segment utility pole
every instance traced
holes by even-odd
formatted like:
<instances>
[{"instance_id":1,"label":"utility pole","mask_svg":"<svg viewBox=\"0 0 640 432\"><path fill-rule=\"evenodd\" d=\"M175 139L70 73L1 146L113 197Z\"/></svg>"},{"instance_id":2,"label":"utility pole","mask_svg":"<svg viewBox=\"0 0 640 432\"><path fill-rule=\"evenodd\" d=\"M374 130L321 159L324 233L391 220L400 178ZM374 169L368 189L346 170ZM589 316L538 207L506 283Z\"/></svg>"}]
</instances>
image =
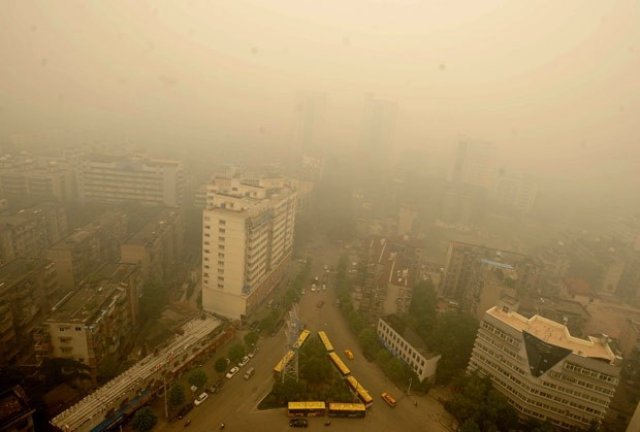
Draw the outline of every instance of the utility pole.
<instances>
[{"instance_id":1,"label":"utility pole","mask_svg":"<svg viewBox=\"0 0 640 432\"><path fill-rule=\"evenodd\" d=\"M407 394L409 397L411 388L412 382L412 377L410 377L410 379L407 391Z\"/></svg>"},{"instance_id":2,"label":"utility pole","mask_svg":"<svg viewBox=\"0 0 640 432\"><path fill-rule=\"evenodd\" d=\"M167 391L166 374L166 370L164 370L163 373L163 377L164 395L164 399L165 417L168 421L169 419L168 400Z\"/></svg>"}]
</instances>

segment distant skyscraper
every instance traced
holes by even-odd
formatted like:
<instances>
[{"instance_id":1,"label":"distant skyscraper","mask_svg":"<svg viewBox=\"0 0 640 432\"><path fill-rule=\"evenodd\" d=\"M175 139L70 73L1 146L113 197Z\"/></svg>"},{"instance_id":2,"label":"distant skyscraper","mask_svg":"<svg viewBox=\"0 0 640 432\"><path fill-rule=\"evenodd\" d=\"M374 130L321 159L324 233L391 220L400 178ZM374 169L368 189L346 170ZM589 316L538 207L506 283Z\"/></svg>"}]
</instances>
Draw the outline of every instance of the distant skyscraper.
<instances>
[{"instance_id":1,"label":"distant skyscraper","mask_svg":"<svg viewBox=\"0 0 640 432\"><path fill-rule=\"evenodd\" d=\"M298 95L295 108L295 144L296 153L304 154L311 152L317 152L323 148L319 135L321 129L323 124L326 105L326 96L322 93L306 92Z\"/></svg>"},{"instance_id":2,"label":"distant skyscraper","mask_svg":"<svg viewBox=\"0 0 640 432\"><path fill-rule=\"evenodd\" d=\"M397 105L392 101L375 98L369 95L365 99L365 107L360 152L360 156L370 172L374 172L383 169L388 169L393 158L393 139L397 114Z\"/></svg>"},{"instance_id":3,"label":"distant skyscraper","mask_svg":"<svg viewBox=\"0 0 640 432\"><path fill-rule=\"evenodd\" d=\"M490 189L493 183L494 171L493 151L491 145L483 142L465 140L459 143L453 168L452 179L453 183L459 183L476 186L486 189Z\"/></svg>"}]
</instances>

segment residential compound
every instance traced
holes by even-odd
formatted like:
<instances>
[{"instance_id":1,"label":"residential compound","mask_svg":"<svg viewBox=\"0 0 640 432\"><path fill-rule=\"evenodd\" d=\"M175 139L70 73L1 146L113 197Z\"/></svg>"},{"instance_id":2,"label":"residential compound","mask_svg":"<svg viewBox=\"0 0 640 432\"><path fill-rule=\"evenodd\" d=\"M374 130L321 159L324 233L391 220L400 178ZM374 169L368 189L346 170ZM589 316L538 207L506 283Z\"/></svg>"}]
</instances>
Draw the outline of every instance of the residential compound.
<instances>
[{"instance_id":1,"label":"residential compound","mask_svg":"<svg viewBox=\"0 0 640 432\"><path fill-rule=\"evenodd\" d=\"M77 172L78 194L80 200L107 203L126 202L128 201L143 204L162 205L170 207L179 207L182 203L185 184L183 163L179 161L154 159L135 156L122 156L93 154L86 157L82 162Z\"/></svg>"},{"instance_id":2,"label":"residential compound","mask_svg":"<svg viewBox=\"0 0 640 432\"><path fill-rule=\"evenodd\" d=\"M71 290L105 261L110 262L117 262L120 258L120 247L127 234L127 218L123 212L106 212L94 221L78 229L50 247L46 257L55 262L62 287Z\"/></svg>"},{"instance_id":3,"label":"residential compound","mask_svg":"<svg viewBox=\"0 0 640 432\"><path fill-rule=\"evenodd\" d=\"M458 302L461 309L475 314L480 318L483 311L489 308L488 302L493 305L498 301L504 290L514 290L520 293L535 293L540 276L541 266L539 262L533 258L522 254L497 250L483 246L459 242L451 242L448 251L443 282L441 286L441 291L443 295Z\"/></svg>"},{"instance_id":4,"label":"residential compound","mask_svg":"<svg viewBox=\"0 0 640 432\"><path fill-rule=\"evenodd\" d=\"M377 335L382 344L394 355L407 363L416 374L421 382L425 380L431 381L435 380L435 375L438 363L441 357L428 351L422 339L412 330L398 320L396 316L391 315L378 320L377 329Z\"/></svg>"},{"instance_id":5,"label":"residential compound","mask_svg":"<svg viewBox=\"0 0 640 432\"><path fill-rule=\"evenodd\" d=\"M422 278L418 270L418 264L421 247L410 240L400 239L380 238L376 237L365 242L359 258L360 262L359 266L364 273L364 279L361 285L355 287L354 302L357 308L373 323L377 322L380 317L391 314L403 314L408 312L410 306L415 283Z\"/></svg>"},{"instance_id":6,"label":"residential compound","mask_svg":"<svg viewBox=\"0 0 640 432\"><path fill-rule=\"evenodd\" d=\"M60 240L67 232L67 220L65 208L61 205L54 203L44 203L33 207L23 209L15 213L0 216L0 263L5 263L19 257L26 257L31 258L45 256L48 246Z\"/></svg>"},{"instance_id":7,"label":"residential compound","mask_svg":"<svg viewBox=\"0 0 640 432\"><path fill-rule=\"evenodd\" d=\"M0 431L5 432L30 432L35 431L34 425L32 417L35 411L31 404L28 396L19 384L10 388L0 389Z\"/></svg>"},{"instance_id":8,"label":"residential compound","mask_svg":"<svg viewBox=\"0 0 640 432\"><path fill-rule=\"evenodd\" d=\"M522 416L549 422L562 429L568 429L575 426L586 429L592 422L599 422L603 420L618 385L622 359L614 354L609 345L609 338L604 335L582 339L572 336L566 326L537 315L527 319L515 311L517 304L504 302L488 310L481 322L468 368L470 372L477 371L482 375L490 377L496 389L505 395Z\"/></svg>"},{"instance_id":9,"label":"residential compound","mask_svg":"<svg viewBox=\"0 0 640 432\"><path fill-rule=\"evenodd\" d=\"M55 164L51 164L43 167L30 163L20 166L12 166L0 169L0 186L3 196L7 198L11 201L14 200L22 202L34 202L51 200L65 202L75 199L75 192L73 172Z\"/></svg>"},{"instance_id":10,"label":"residential compound","mask_svg":"<svg viewBox=\"0 0 640 432\"><path fill-rule=\"evenodd\" d=\"M292 253L297 195L289 180L280 177L256 178L227 177L213 179L207 187L207 206L203 213L203 243L202 296L204 310L238 320L252 312L280 281Z\"/></svg>"},{"instance_id":11,"label":"residential compound","mask_svg":"<svg viewBox=\"0 0 640 432\"><path fill-rule=\"evenodd\" d=\"M88 281L77 290L68 295L52 308L52 312L34 336L36 343L36 352L38 360L47 357L69 358L83 363L95 370L108 355L118 356L119 353L128 352L125 348L133 339L138 318L138 300L142 292L142 279L138 265L132 264L107 264Z\"/></svg>"},{"instance_id":12,"label":"residential compound","mask_svg":"<svg viewBox=\"0 0 640 432\"><path fill-rule=\"evenodd\" d=\"M32 335L45 317L49 309L61 298L64 293L59 286L56 271L55 264L45 259L33 259L19 258L0 267L0 366L11 364L33 364L34 360L33 340Z\"/></svg>"},{"instance_id":13,"label":"residential compound","mask_svg":"<svg viewBox=\"0 0 640 432\"><path fill-rule=\"evenodd\" d=\"M140 264L143 277L147 280L152 277L160 279L164 278L180 258L184 236L184 220L181 212L166 208L153 218L138 231L132 234L121 246L121 261L125 263L136 263Z\"/></svg>"}]
</instances>

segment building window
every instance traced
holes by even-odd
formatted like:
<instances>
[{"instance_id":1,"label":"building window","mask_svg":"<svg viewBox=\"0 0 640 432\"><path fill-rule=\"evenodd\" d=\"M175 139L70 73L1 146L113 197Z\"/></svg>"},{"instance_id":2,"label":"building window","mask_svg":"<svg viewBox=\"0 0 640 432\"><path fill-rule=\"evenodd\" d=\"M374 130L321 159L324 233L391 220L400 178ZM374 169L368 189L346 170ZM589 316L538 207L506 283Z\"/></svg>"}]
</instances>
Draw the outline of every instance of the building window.
<instances>
[{"instance_id":1,"label":"building window","mask_svg":"<svg viewBox=\"0 0 640 432\"><path fill-rule=\"evenodd\" d=\"M225 257L224 253L219 253L218 256L221 260L222 259Z\"/></svg>"},{"instance_id":2,"label":"building window","mask_svg":"<svg viewBox=\"0 0 640 432\"><path fill-rule=\"evenodd\" d=\"M217 285L219 289L223 289L224 288L224 284L220 283L217 284L219 285Z\"/></svg>"},{"instance_id":3,"label":"building window","mask_svg":"<svg viewBox=\"0 0 640 432\"><path fill-rule=\"evenodd\" d=\"M78 331L82 331L82 327L75 327L75 330Z\"/></svg>"},{"instance_id":4,"label":"building window","mask_svg":"<svg viewBox=\"0 0 640 432\"><path fill-rule=\"evenodd\" d=\"M225 241L225 237L221 236L219 236L218 239L219 242L223 242Z\"/></svg>"},{"instance_id":5,"label":"building window","mask_svg":"<svg viewBox=\"0 0 640 432\"><path fill-rule=\"evenodd\" d=\"M205 272L204 275L205 278L208 278L209 276L208 272Z\"/></svg>"},{"instance_id":6,"label":"building window","mask_svg":"<svg viewBox=\"0 0 640 432\"><path fill-rule=\"evenodd\" d=\"M225 250L225 246L221 244L218 245L219 249L220 250Z\"/></svg>"},{"instance_id":7,"label":"building window","mask_svg":"<svg viewBox=\"0 0 640 432\"><path fill-rule=\"evenodd\" d=\"M226 221L224 220L219 220L219 225L223 225L222 226L226 225Z\"/></svg>"},{"instance_id":8,"label":"building window","mask_svg":"<svg viewBox=\"0 0 640 432\"><path fill-rule=\"evenodd\" d=\"M205 241L204 244L208 246L209 244L210 246L210 242L209 241Z\"/></svg>"},{"instance_id":9,"label":"building window","mask_svg":"<svg viewBox=\"0 0 640 432\"><path fill-rule=\"evenodd\" d=\"M219 231L220 234L225 234L226 232L227 231L223 228L220 228Z\"/></svg>"},{"instance_id":10,"label":"building window","mask_svg":"<svg viewBox=\"0 0 640 432\"><path fill-rule=\"evenodd\" d=\"M224 261L218 261L218 265L220 266L224 266Z\"/></svg>"},{"instance_id":11,"label":"building window","mask_svg":"<svg viewBox=\"0 0 640 432\"><path fill-rule=\"evenodd\" d=\"M220 282L224 282L224 277L220 276L218 276L218 281Z\"/></svg>"}]
</instances>

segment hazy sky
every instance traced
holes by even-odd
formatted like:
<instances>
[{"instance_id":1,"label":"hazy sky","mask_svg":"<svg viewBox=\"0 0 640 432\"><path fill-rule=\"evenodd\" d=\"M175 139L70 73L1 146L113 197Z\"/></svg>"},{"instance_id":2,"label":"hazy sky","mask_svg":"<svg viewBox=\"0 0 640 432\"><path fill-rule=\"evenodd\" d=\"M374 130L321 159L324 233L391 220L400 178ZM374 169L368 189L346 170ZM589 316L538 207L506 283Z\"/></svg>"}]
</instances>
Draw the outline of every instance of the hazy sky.
<instances>
[{"instance_id":1,"label":"hazy sky","mask_svg":"<svg viewBox=\"0 0 640 432\"><path fill-rule=\"evenodd\" d=\"M462 135L494 142L502 157L524 167L562 167L583 172L597 161L612 170L636 168L640 173L640 5L637 0L436 1L376 0L72 1L0 0L0 136L58 130L111 139L150 143L256 145L286 145L292 138L295 95L301 91L325 92L327 97L325 139L332 145L347 145L358 139L365 93L371 93L399 104L396 144L408 147L425 147L437 153L452 147Z\"/></svg>"}]
</instances>

